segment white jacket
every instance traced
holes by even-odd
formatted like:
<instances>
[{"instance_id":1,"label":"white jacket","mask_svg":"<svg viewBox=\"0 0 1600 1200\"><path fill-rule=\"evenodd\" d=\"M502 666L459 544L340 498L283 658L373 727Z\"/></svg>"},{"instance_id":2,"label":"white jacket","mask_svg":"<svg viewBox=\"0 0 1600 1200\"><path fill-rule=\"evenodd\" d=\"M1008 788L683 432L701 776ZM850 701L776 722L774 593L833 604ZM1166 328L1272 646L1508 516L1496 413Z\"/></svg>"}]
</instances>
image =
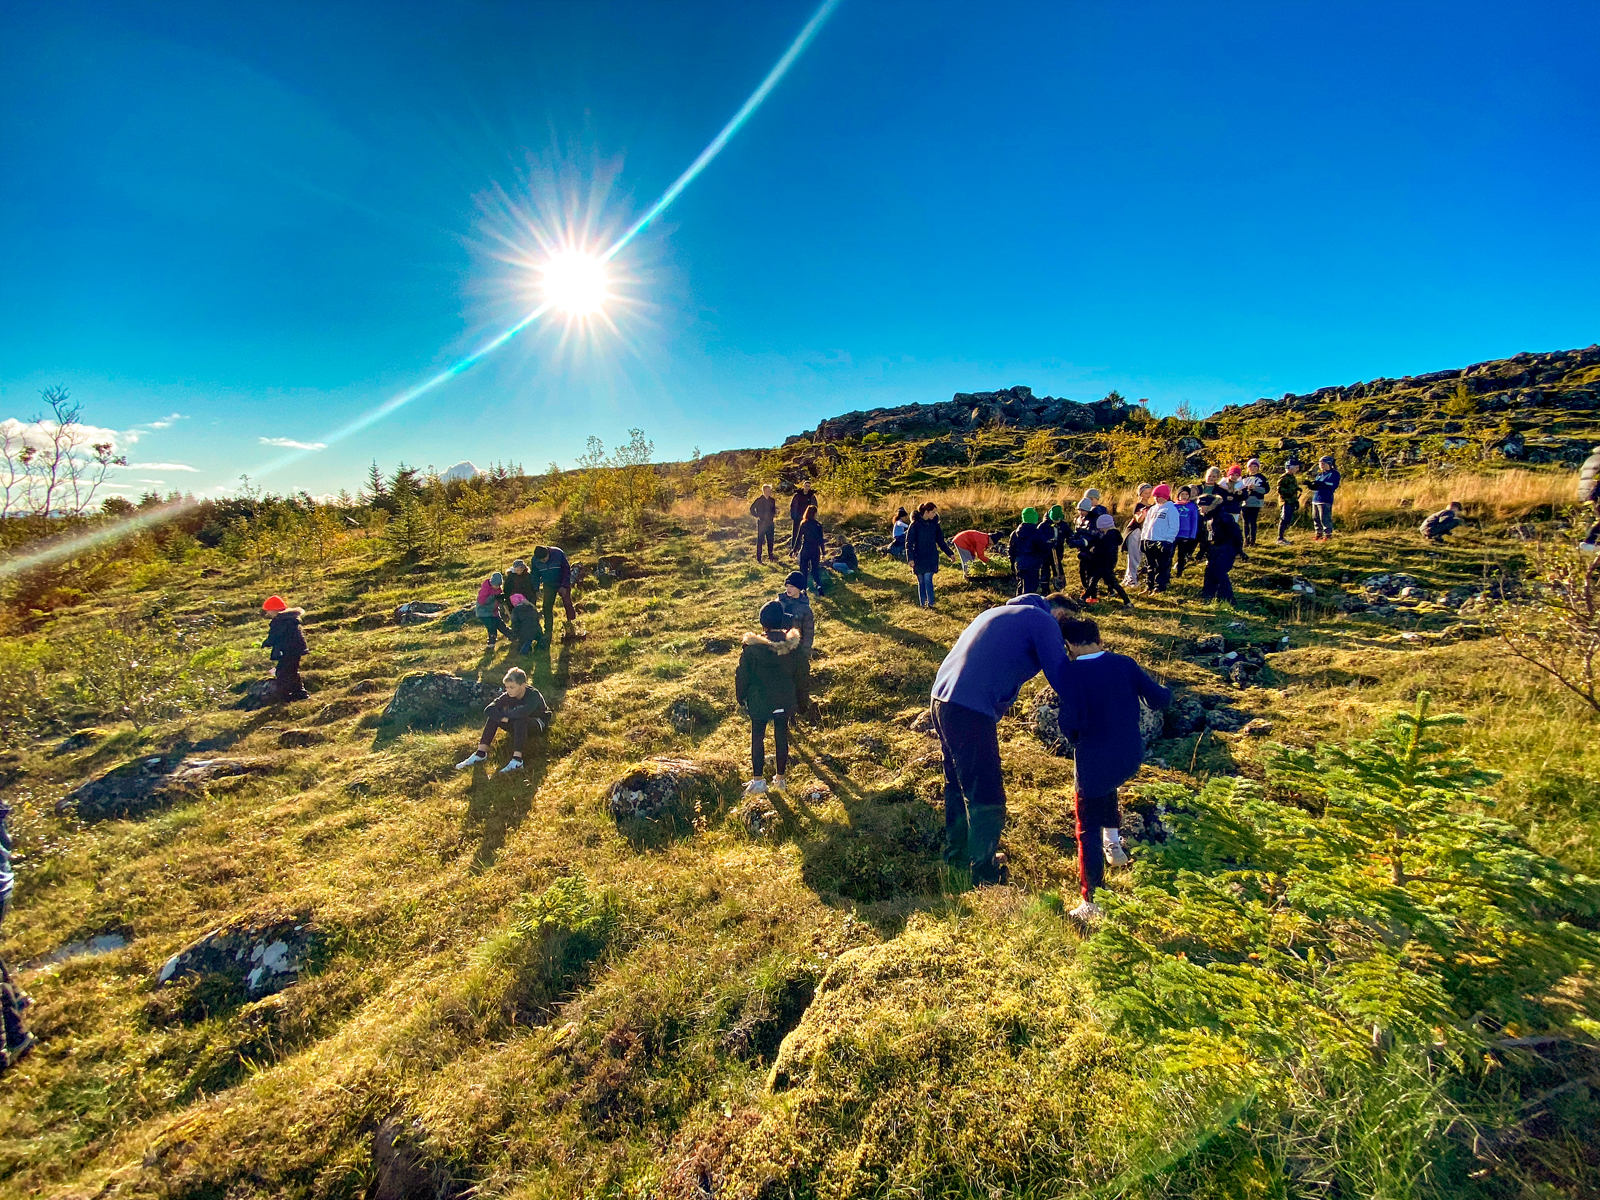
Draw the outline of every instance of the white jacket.
<instances>
[{"instance_id":1,"label":"white jacket","mask_svg":"<svg viewBox=\"0 0 1600 1200\"><path fill-rule=\"evenodd\" d=\"M1142 537L1144 541L1172 543L1176 540L1179 528L1179 516L1175 505L1170 501L1160 501L1145 516L1142 529Z\"/></svg>"}]
</instances>

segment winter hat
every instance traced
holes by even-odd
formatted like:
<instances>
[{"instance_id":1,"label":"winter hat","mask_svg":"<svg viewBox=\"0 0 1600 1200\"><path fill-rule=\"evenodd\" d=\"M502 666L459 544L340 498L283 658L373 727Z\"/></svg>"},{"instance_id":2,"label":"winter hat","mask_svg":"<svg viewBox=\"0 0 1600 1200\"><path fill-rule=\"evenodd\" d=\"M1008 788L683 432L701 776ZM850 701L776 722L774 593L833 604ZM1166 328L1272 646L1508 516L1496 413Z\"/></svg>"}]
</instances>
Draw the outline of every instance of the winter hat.
<instances>
[{"instance_id":1,"label":"winter hat","mask_svg":"<svg viewBox=\"0 0 1600 1200\"><path fill-rule=\"evenodd\" d=\"M795 587L803 591L807 590L808 584L807 576L799 571L789 573L785 580L785 585Z\"/></svg>"},{"instance_id":2,"label":"winter hat","mask_svg":"<svg viewBox=\"0 0 1600 1200\"><path fill-rule=\"evenodd\" d=\"M1162 500L1171 500L1171 489L1167 484L1163 483L1155 486L1152 493L1155 498Z\"/></svg>"},{"instance_id":3,"label":"winter hat","mask_svg":"<svg viewBox=\"0 0 1600 1200\"><path fill-rule=\"evenodd\" d=\"M520 593L513 593L511 600L513 607L527 603L526 597Z\"/></svg>"},{"instance_id":4,"label":"winter hat","mask_svg":"<svg viewBox=\"0 0 1600 1200\"><path fill-rule=\"evenodd\" d=\"M520 558L513 561L512 568L513 571L528 571L528 565L526 560Z\"/></svg>"},{"instance_id":5,"label":"winter hat","mask_svg":"<svg viewBox=\"0 0 1600 1200\"><path fill-rule=\"evenodd\" d=\"M1115 519L1110 513L1103 513L1097 519L1097 528L1103 530L1115 528Z\"/></svg>"},{"instance_id":6,"label":"winter hat","mask_svg":"<svg viewBox=\"0 0 1600 1200\"><path fill-rule=\"evenodd\" d=\"M759 614L759 621L763 628L769 630L785 628L790 622L781 602L773 599L761 607Z\"/></svg>"},{"instance_id":7,"label":"winter hat","mask_svg":"<svg viewBox=\"0 0 1600 1200\"><path fill-rule=\"evenodd\" d=\"M1285 469L1293 468L1297 469L1301 467L1301 462L1295 457L1290 457L1285 464Z\"/></svg>"},{"instance_id":8,"label":"winter hat","mask_svg":"<svg viewBox=\"0 0 1600 1200\"><path fill-rule=\"evenodd\" d=\"M1243 469L1241 464L1236 463L1228 466L1226 474L1230 476L1237 474L1242 475Z\"/></svg>"},{"instance_id":9,"label":"winter hat","mask_svg":"<svg viewBox=\"0 0 1600 1200\"><path fill-rule=\"evenodd\" d=\"M288 606L284 600L278 595L273 595L263 602L262 609L268 613L278 613L286 611Z\"/></svg>"},{"instance_id":10,"label":"winter hat","mask_svg":"<svg viewBox=\"0 0 1600 1200\"><path fill-rule=\"evenodd\" d=\"M1034 525L1038 523L1040 519L1037 509L1032 507L1026 507L1021 514L1021 519L1024 524Z\"/></svg>"},{"instance_id":11,"label":"winter hat","mask_svg":"<svg viewBox=\"0 0 1600 1200\"><path fill-rule=\"evenodd\" d=\"M1084 500L1093 501L1097 501L1102 497L1099 489L1091 487L1085 490L1083 497Z\"/></svg>"},{"instance_id":12,"label":"winter hat","mask_svg":"<svg viewBox=\"0 0 1600 1200\"><path fill-rule=\"evenodd\" d=\"M550 547L538 546L533 549L532 556L533 560L537 562L541 562L550 557Z\"/></svg>"},{"instance_id":13,"label":"winter hat","mask_svg":"<svg viewBox=\"0 0 1600 1200\"><path fill-rule=\"evenodd\" d=\"M1053 521L1061 521L1064 517L1064 510L1060 504L1055 504L1050 509L1048 515L1049 519Z\"/></svg>"},{"instance_id":14,"label":"winter hat","mask_svg":"<svg viewBox=\"0 0 1600 1200\"><path fill-rule=\"evenodd\" d=\"M495 587L503 586L504 582L504 575L500 572L493 572L489 578L489 583Z\"/></svg>"}]
</instances>

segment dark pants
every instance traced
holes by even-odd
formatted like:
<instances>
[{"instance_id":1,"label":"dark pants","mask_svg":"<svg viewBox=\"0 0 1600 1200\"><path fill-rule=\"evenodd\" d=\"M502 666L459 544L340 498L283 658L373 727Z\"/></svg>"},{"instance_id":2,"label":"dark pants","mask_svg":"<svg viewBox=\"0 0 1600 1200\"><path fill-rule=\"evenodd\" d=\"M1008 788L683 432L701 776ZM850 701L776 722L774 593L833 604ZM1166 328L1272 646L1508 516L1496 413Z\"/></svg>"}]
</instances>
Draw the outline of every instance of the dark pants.
<instances>
[{"instance_id":1,"label":"dark pants","mask_svg":"<svg viewBox=\"0 0 1600 1200\"><path fill-rule=\"evenodd\" d=\"M0 958L0 1021L3 1025L3 1046L8 1047L19 1047L25 1037L25 1028L21 1017L20 995L4 962ZM0 926L2 926L10 905L10 898L8 894L4 899L0 899Z\"/></svg>"},{"instance_id":2,"label":"dark pants","mask_svg":"<svg viewBox=\"0 0 1600 1200\"><path fill-rule=\"evenodd\" d=\"M1051 547L1049 564L1052 578L1065 578L1064 555L1064 547L1058 544Z\"/></svg>"},{"instance_id":3,"label":"dark pants","mask_svg":"<svg viewBox=\"0 0 1600 1200\"><path fill-rule=\"evenodd\" d=\"M804 516L791 516L792 528L791 537L789 541L789 549L791 554L797 553L799 546L798 530Z\"/></svg>"},{"instance_id":4,"label":"dark pants","mask_svg":"<svg viewBox=\"0 0 1600 1200\"><path fill-rule=\"evenodd\" d=\"M752 714L752 733L751 746L752 778L763 778L765 770L765 733L769 720L773 727L776 768L776 774L783 775L787 773L789 756L787 715L785 711L780 710L768 715Z\"/></svg>"},{"instance_id":5,"label":"dark pants","mask_svg":"<svg viewBox=\"0 0 1600 1200\"><path fill-rule=\"evenodd\" d=\"M1197 539L1193 537L1181 537L1175 540L1175 563L1174 574L1180 578L1196 552L1197 544Z\"/></svg>"},{"instance_id":6,"label":"dark pants","mask_svg":"<svg viewBox=\"0 0 1600 1200\"><path fill-rule=\"evenodd\" d=\"M485 628L488 634L488 646L493 647L497 639L497 635L505 635L508 639L515 637L510 628L506 626L492 606L478 606L476 610L478 618Z\"/></svg>"},{"instance_id":7,"label":"dark pants","mask_svg":"<svg viewBox=\"0 0 1600 1200\"><path fill-rule=\"evenodd\" d=\"M1093 565L1092 559L1080 553L1078 560L1078 568L1081 587L1085 594L1089 594L1094 582L1096 574Z\"/></svg>"},{"instance_id":8,"label":"dark pants","mask_svg":"<svg viewBox=\"0 0 1600 1200\"><path fill-rule=\"evenodd\" d=\"M1313 501L1311 506L1314 530L1317 537L1330 537L1333 531L1333 504Z\"/></svg>"},{"instance_id":9,"label":"dark pants","mask_svg":"<svg viewBox=\"0 0 1600 1200\"><path fill-rule=\"evenodd\" d=\"M1101 831L1105 827L1120 828L1118 793L1114 791L1108 795L1089 798L1075 793L1076 829L1081 896L1086 900L1092 900L1094 891L1104 885L1105 862Z\"/></svg>"},{"instance_id":10,"label":"dark pants","mask_svg":"<svg viewBox=\"0 0 1600 1200\"><path fill-rule=\"evenodd\" d=\"M1211 534L1209 521L1201 518L1197 527L1195 550L1193 556L1193 561L1198 562L1204 561L1208 555L1211 544Z\"/></svg>"},{"instance_id":11,"label":"dark pants","mask_svg":"<svg viewBox=\"0 0 1600 1200\"><path fill-rule=\"evenodd\" d=\"M1214 546L1206 564L1201 595L1202 600L1218 599L1234 604L1234 594L1229 573L1237 555L1237 548L1231 545Z\"/></svg>"},{"instance_id":12,"label":"dark pants","mask_svg":"<svg viewBox=\"0 0 1600 1200\"><path fill-rule=\"evenodd\" d=\"M1092 568L1088 568L1088 579L1084 589L1084 597L1089 598L1097 598L1098 586L1103 583L1108 588L1108 593L1114 594L1126 604L1129 599L1121 584L1115 577L1115 566L1098 573Z\"/></svg>"},{"instance_id":13,"label":"dark pants","mask_svg":"<svg viewBox=\"0 0 1600 1200\"><path fill-rule=\"evenodd\" d=\"M998 870L994 862L1005 817L1005 796L995 719L960 705L934 700L931 706L931 715L941 743L945 785L946 859L954 865L970 865L974 882L997 882Z\"/></svg>"},{"instance_id":14,"label":"dark pants","mask_svg":"<svg viewBox=\"0 0 1600 1200\"><path fill-rule=\"evenodd\" d=\"M301 655L279 659L275 675L279 697L285 701L303 699L308 695L304 688L300 673Z\"/></svg>"},{"instance_id":15,"label":"dark pants","mask_svg":"<svg viewBox=\"0 0 1600 1200\"><path fill-rule=\"evenodd\" d=\"M1262 509L1255 507L1246 507L1241 510L1243 537L1246 546L1256 546L1258 520Z\"/></svg>"},{"instance_id":16,"label":"dark pants","mask_svg":"<svg viewBox=\"0 0 1600 1200\"><path fill-rule=\"evenodd\" d=\"M1165 592L1170 583L1173 554L1173 542L1146 541L1143 547L1148 573L1148 586L1152 592Z\"/></svg>"},{"instance_id":17,"label":"dark pants","mask_svg":"<svg viewBox=\"0 0 1600 1200\"><path fill-rule=\"evenodd\" d=\"M803 551L798 563L798 571L805 576L810 584L819 595L826 590L826 580L821 563L820 552L815 550Z\"/></svg>"},{"instance_id":18,"label":"dark pants","mask_svg":"<svg viewBox=\"0 0 1600 1200\"><path fill-rule=\"evenodd\" d=\"M1282 540L1286 539L1286 533L1293 524L1299 512L1299 503L1292 501L1284 501L1281 507L1278 531L1278 537Z\"/></svg>"},{"instance_id":19,"label":"dark pants","mask_svg":"<svg viewBox=\"0 0 1600 1200\"><path fill-rule=\"evenodd\" d=\"M756 557L758 562L762 561L763 547L768 559L773 559L775 555L774 543L775 539L775 527L770 524L758 524L756 536Z\"/></svg>"},{"instance_id":20,"label":"dark pants","mask_svg":"<svg viewBox=\"0 0 1600 1200\"><path fill-rule=\"evenodd\" d=\"M502 727L509 727L513 754L520 757L525 749L529 725L529 719L525 717L509 718L499 717L491 715L486 721L479 743L487 746L492 745L494 738Z\"/></svg>"},{"instance_id":21,"label":"dark pants","mask_svg":"<svg viewBox=\"0 0 1600 1200\"><path fill-rule=\"evenodd\" d=\"M566 621L570 625L576 622L576 614L571 595L570 585L558 587L552 584L544 584L542 588L543 633L539 640L553 636L553 620L555 604L557 597L561 600Z\"/></svg>"},{"instance_id":22,"label":"dark pants","mask_svg":"<svg viewBox=\"0 0 1600 1200\"><path fill-rule=\"evenodd\" d=\"M1040 581L1043 569L1043 564L1030 566L1020 565L1016 567L1019 583L1018 595L1027 594L1040 594Z\"/></svg>"}]
</instances>

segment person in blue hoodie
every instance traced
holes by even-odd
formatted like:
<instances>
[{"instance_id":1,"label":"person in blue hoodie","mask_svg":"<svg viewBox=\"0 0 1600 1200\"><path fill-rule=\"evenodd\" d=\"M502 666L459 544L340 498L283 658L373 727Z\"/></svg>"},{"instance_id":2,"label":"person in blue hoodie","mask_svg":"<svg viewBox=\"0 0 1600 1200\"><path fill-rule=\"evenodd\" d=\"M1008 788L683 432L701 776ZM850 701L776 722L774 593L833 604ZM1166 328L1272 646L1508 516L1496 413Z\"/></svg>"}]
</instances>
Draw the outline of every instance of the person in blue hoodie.
<instances>
[{"instance_id":1,"label":"person in blue hoodie","mask_svg":"<svg viewBox=\"0 0 1600 1200\"><path fill-rule=\"evenodd\" d=\"M1323 456L1319 461L1319 470L1311 482L1311 506L1314 529L1314 540L1325 541L1330 539L1333 531L1333 520L1332 513L1335 493L1341 482L1341 477L1331 456Z\"/></svg>"},{"instance_id":2,"label":"person in blue hoodie","mask_svg":"<svg viewBox=\"0 0 1600 1200\"><path fill-rule=\"evenodd\" d=\"M1007 873L998 849L1007 811L997 733L998 721L1013 705L1023 684L1042 671L1065 705L1072 697L1074 685L1064 644L1061 624L1079 611L1076 602L1058 592L1047 599L1030 593L981 613L962 633L938 670L931 693L931 718L940 739L945 782L946 862L970 868L973 884L1004 883Z\"/></svg>"},{"instance_id":3,"label":"person in blue hoodie","mask_svg":"<svg viewBox=\"0 0 1600 1200\"><path fill-rule=\"evenodd\" d=\"M1118 789L1136 774L1145 756L1140 717L1140 702L1159 711L1171 702L1171 691L1150 677L1132 658L1105 650L1097 624L1093 620L1067 618L1060 623L1070 661L1071 693L1061 693L1060 728L1074 746L1076 828L1082 901L1071 914L1081 919L1099 918L1104 912L1093 900L1094 892L1103 885L1106 861L1122 866L1129 860L1121 840Z\"/></svg>"},{"instance_id":4,"label":"person in blue hoodie","mask_svg":"<svg viewBox=\"0 0 1600 1200\"><path fill-rule=\"evenodd\" d=\"M1176 494L1175 507L1179 521L1178 533L1175 543L1175 558L1174 577L1181 577L1190 561L1196 553L1200 528L1200 517L1199 506L1193 496L1193 490L1189 485L1179 486Z\"/></svg>"}]
</instances>

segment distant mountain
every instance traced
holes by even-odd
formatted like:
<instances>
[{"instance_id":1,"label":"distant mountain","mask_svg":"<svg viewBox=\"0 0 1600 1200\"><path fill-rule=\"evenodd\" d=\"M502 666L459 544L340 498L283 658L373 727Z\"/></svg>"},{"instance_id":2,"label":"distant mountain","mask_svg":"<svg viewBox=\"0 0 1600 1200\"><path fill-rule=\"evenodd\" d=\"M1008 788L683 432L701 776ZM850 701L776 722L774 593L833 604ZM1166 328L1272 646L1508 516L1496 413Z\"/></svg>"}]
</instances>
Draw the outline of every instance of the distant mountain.
<instances>
[{"instance_id":1,"label":"distant mountain","mask_svg":"<svg viewBox=\"0 0 1600 1200\"><path fill-rule=\"evenodd\" d=\"M485 472L470 461L464 460L446 469L440 476L441 481L446 482L471 479Z\"/></svg>"}]
</instances>

